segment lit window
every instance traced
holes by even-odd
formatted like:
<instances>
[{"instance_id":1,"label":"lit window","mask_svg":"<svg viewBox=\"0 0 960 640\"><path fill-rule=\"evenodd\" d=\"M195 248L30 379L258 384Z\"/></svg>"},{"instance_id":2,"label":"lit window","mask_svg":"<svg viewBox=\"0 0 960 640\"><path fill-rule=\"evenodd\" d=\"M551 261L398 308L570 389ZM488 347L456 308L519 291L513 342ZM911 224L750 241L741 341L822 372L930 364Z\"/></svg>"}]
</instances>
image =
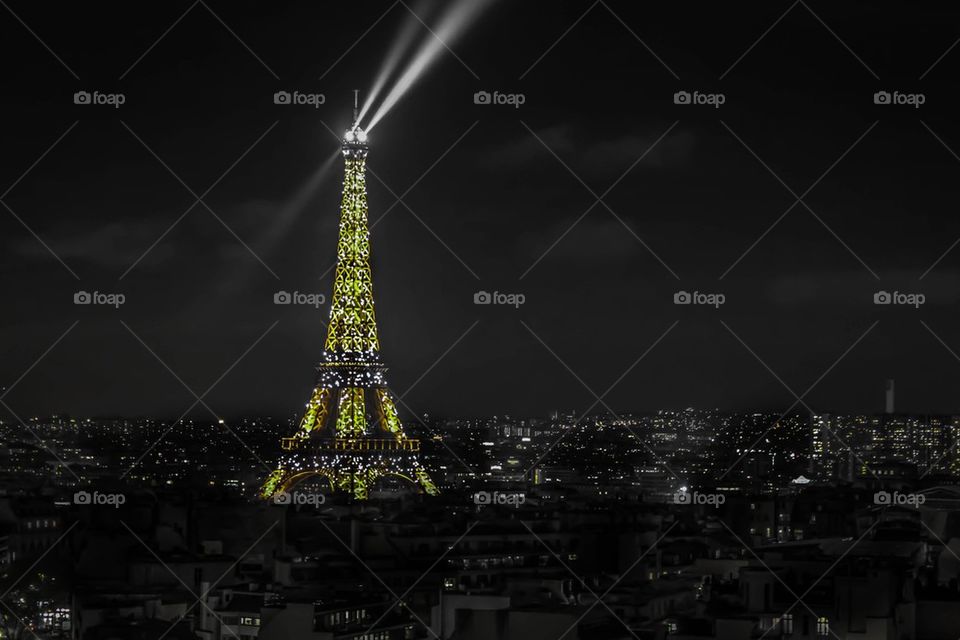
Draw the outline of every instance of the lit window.
<instances>
[{"instance_id":1,"label":"lit window","mask_svg":"<svg viewBox=\"0 0 960 640\"><path fill-rule=\"evenodd\" d=\"M828 618L824 617L819 617L817 623L817 636L825 637L829 635L830 631Z\"/></svg>"},{"instance_id":2,"label":"lit window","mask_svg":"<svg viewBox=\"0 0 960 640\"><path fill-rule=\"evenodd\" d=\"M784 614L780 620L781 627L783 635L788 635L793 633L793 615L788 613L789 614Z\"/></svg>"}]
</instances>

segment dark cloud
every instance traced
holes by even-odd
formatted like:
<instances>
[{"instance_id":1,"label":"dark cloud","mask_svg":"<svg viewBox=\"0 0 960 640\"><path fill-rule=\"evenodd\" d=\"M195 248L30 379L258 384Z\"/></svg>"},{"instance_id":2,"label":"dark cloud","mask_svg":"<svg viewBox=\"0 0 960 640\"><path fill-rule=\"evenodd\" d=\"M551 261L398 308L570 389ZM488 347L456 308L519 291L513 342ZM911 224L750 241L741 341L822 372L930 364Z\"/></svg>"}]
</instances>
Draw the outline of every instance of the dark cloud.
<instances>
[{"instance_id":1,"label":"dark cloud","mask_svg":"<svg viewBox=\"0 0 960 640\"><path fill-rule=\"evenodd\" d=\"M649 168L674 168L687 164L695 148L696 136L692 131L676 128L664 139L654 146L655 141L669 128L670 123L665 123L657 130L651 126L649 134L641 135L626 133L607 138L593 136L589 128L568 124L556 125L540 130L534 129L535 136L524 136L510 139L487 151L486 167L510 168L527 171L538 164L557 162L550 152L555 153L563 161L590 176L618 176L636 163L635 169Z\"/></svg>"}]
</instances>

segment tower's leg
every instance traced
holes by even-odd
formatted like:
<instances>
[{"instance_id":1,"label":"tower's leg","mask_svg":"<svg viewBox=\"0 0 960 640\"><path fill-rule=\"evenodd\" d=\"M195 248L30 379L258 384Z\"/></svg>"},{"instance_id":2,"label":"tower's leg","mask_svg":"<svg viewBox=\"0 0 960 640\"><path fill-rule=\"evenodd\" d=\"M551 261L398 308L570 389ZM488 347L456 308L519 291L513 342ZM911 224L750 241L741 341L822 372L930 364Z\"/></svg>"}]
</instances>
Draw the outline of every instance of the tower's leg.
<instances>
[{"instance_id":1,"label":"tower's leg","mask_svg":"<svg viewBox=\"0 0 960 640\"><path fill-rule=\"evenodd\" d=\"M399 439L403 438L404 436L400 420L394 403L387 388L376 388L377 401L376 404L380 418L381 429L392 434Z\"/></svg>"},{"instance_id":2,"label":"tower's leg","mask_svg":"<svg viewBox=\"0 0 960 640\"><path fill-rule=\"evenodd\" d=\"M418 482L427 494L433 496L438 495L439 491L423 467L417 465L415 468L415 476Z\"/></svg>"},{"instance_id":3,"label":"tower's leg","mask_svg":"<svg viewBox=\"0 0 960 640\"><path fill-rule=\"evenodd\" d=\"M366 430L366 410L364 398L364 388L348 387L340 390L339 395L338 412L336 424L336 436L343 438L362 438Z\"/></svg>"},{"instance_id":4,"label":"tower's leg","mask_svg":"<svg viewBox=\"0 0 960 640\"><path fill-rule=\"evenodd\" d=\"M301 438L307 438L312 432L322 430L326 421L329 412L332 392L329 388L318 387L314 391L296 433L296 437Z\"/></svg>"},{"instance_id":5,"label":"tower's leg","mask_svg":"<svg viewBox=\"0 0 960 640\"><path fill-rule=\"evenodd\" d=\"M269 475L260 490L260 497L264 499L269 499L278 491L281 486L281 482L286 474L285 470L281 468L277 468Z\"/></svg>"}]
</instances>

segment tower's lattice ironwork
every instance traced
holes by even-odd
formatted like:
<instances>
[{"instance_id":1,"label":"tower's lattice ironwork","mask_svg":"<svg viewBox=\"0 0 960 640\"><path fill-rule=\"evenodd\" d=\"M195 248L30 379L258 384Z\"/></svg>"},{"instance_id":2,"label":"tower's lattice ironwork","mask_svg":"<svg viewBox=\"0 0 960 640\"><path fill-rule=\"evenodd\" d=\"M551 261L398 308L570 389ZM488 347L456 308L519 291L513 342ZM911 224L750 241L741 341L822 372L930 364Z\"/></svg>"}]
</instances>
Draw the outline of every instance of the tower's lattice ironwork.
<instances>
[{"instance_id":1,"label":"tower's lattice ironwork","mask_svg":"<svg viewBox=\"0 0 960 640\"><path fill-rule=\"evenodd\" d=\"M295 434L281 441L282 454L277 467L266 480L259 493L264 499L287 490L306 478L321 477L328 481L331 489L350 492L356 499L366 499L372 484L387 476L398 476L416 484L429 494L437 494L436 487L419 461L419 441L406 437L393 399L385 378L385 368L382 364L373 297L365 174L365 163L368 149L365 132L355 123L342 140L345 169L331 310L322 359L318 367L317 383Z\"/></svg>"}]
</instances>

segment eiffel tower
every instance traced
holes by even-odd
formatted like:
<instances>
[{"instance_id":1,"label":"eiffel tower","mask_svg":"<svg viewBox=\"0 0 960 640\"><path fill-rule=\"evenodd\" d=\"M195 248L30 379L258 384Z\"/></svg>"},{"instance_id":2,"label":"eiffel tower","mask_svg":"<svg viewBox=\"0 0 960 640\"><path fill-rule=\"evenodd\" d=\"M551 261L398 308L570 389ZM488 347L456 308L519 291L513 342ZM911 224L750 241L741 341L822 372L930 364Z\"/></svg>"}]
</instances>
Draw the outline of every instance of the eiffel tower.
<instances>
[{"instance_id":1,"label":"eiffel tower","mask_svg":"<svg viewBox=\"0 0 960 640\"><path fill-rule=\"evenodd\" d=\"M431 496L439 492L418 459L420 442L406 436L385 377L386 369L381 360L373 297L365 174L365 163L368 150L366 133L358 126L355 107L353 124L343 137L341 147L346 164L340 213L339 234L331 310L322 359L318 367L317 383L295 434L281 440L282 453L277 467L267 478L260 491L260 497L267 499L280 492L287 492L304 479L320 477L328 481L332 491L347 491L356 499L365 500L372 486L385 476L398 476L416 485Z\"/></svg>"}]
</instances>

